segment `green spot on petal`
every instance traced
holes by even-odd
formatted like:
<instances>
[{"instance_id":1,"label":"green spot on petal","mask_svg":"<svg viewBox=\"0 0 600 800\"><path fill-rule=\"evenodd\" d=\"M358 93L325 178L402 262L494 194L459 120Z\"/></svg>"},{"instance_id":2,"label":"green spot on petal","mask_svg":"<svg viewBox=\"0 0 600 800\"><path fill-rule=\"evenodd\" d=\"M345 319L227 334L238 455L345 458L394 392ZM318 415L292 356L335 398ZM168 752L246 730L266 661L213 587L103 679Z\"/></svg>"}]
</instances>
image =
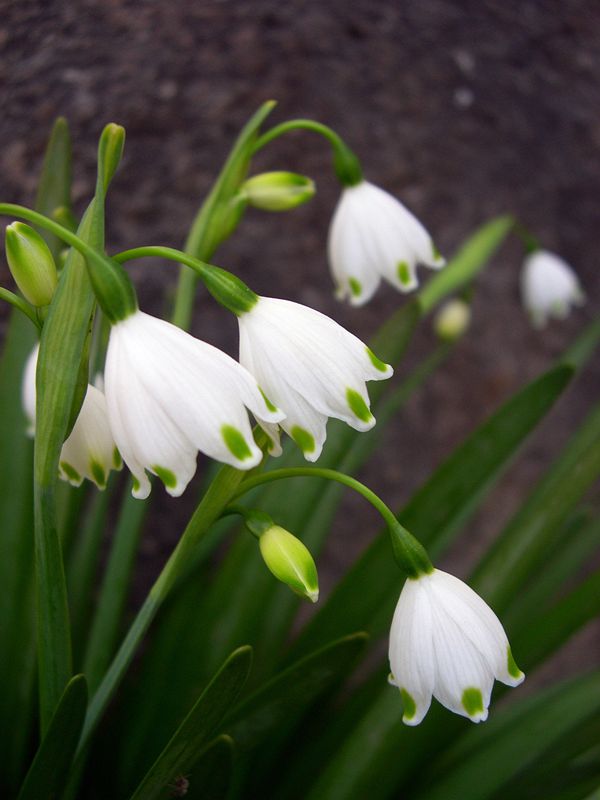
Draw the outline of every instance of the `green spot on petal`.
<instances>
[{"instance_id":1,"label":"green spot on petal","mask_svg":"<svg viewBox=\"0 0 600 800\"><path fill-rule=\"evenodd\" d=\"M369 358L372 364L378 371L383 372L387 372L389 368L387 364L382 361L374 354L370 348L366 347L366 351Z\"/></svg>"},{"instance_id":2,"label":"green spot on petal","mask_svg":"<svg viewBox=\"0 0 600 800\"><path fill-rule=\"evenodd\" d=\"M361 283L357 279L352 277L348 282L351 293L354 297L359 297L362 293L362 287Z\"/></svg>"},{"instance_id":3,"label":"green spot on petal","mask_svg":"<svg viewBox=\"0 0 600 800\"><path fill-rule=\"evenodd\" d=\"M476 688L468 688L464 690L462 697L462 704L469 716L474 716L484 711L484 707L482 694L480 690Z\"/></svg>"},{"instance_id":4,"label":"green spot on petal","mask_svg":"<svg viewBox=\"0 0 600 800\"><path fill-rule=\"evenodd\" d=\"M316 447L314 437L307 431L299 426L294 426L291 431L291 437L304 453L313 453Z\"/></svg>"},{"instance_id":5,"label":"green spot on petal","mask_svg":"<svg viewBox=\"0 0 600 800\"><path fill-rule=\"evenodd\" d=\"M409 264L405 261L400 261L397 266L397 271L398 277L400 281L403 286L409 286L412 282L412 277L410 271Z\"/></svg>"},{"instance_id":6,"label":"green spot on petal","mask_svg":"<svg viewBox=\"0 0 600 800\"><path fill-rule=\"evenodd\" d=\"M99 488L104 488L106 485L106 474L104 469L100 463L93 460L90 464L90 472L93 477L94 481Z\"/></svg>"},{"instance_id":7,"label":"green spot on petal","mask_svg":"<svg viewBox=\"0 0 600 800\"><path fill-rule=\"evenodd\" d=\"M235 427L228 425L223 425L221 429L222 436L227 447L237 460L242 461L252 457L252 453L242 433Z\"/></svg>"},{"instance_id":8,"label":"green spot on petal","mask_svg":"<svg viewBox=\"0 0 600 800\"><path fill-rule=\"evenodd\" d=\"M80 483L82 482L82 478L77 471L68 463L64 461L60 463L60 467L63 473L65 474L69 481Z\"/></svg>"},{"instance_id":9,"label":"green spot on petal","mask_svg":"<svg viewBox=\"0 0 600 800\"><path fill-rule=\"evenodd\" d=\"M269 411L273 413L278 411L277 407L271 402L264 392L261 387L258 387L261 394L264 400L266 406Z\"/></svg>"},{"instance_id":10,"label":"green spot on petal","mask_svg":"<svg viewBox=\"0 0 600 800\"><path fill-rule=\"evenodd\" d=\"M134 492L138 492L142 486L137 478L132 476L132 487Z\"/></svg>"},{"instance_id":11,"label":"green spot on petal","mask_svg":"<svg viewBox=\"0 0 600 800\"><path fill-rule=\"evenodd\" d=\"M403 688L400 688L400 692L404 710L403 717L409 720L414 718L417 709L416 704L412 696Z\"/></svg>"},{"instance_id":12,"label":"green spot on petal","mask_svg":"<svg viewBox=\"0 0 600 800\"><path fill-rule=\"evenodd\" d=\"M121 469L122 465L122 460L119 452L117 448L115 447L113 451L113 463L114 469L118 470Z\"/></svg>"},{"instance_id":13,"label":"green spot on petal","mask_svg":"<svg viewBox=\"0 0 600 800\"><path fill-rule=\"evenodd\" d=\"M373 417L366 403L360 394L349 387L346 392L346 396L349 407L355 416L360 420L366 423L370 422L373 418Z\"/></svg>"},{"instance_id":14,"label":"green spot on petal","mask_svg":"<svg viewBox=\"0 0 600 800\"><path fill-rule=\"evenodd\" d=\"M507 651L507 670L510 676L516 679L521 678L523 674L517 665L514 659L510 646L508 646Z\"/></svg>"},{"instance_id":15,"label":"green spot on petal","mask_svg":"<svg viewBox=\"0 0 600 800\"><path fill-rule=\"evenodd\" d=\"M152 470L159 478L163 483L166 488L173 489L177 486L177 479L175 475L172 471L167 468L162 467L157 465L152 466ZM138 486L139 489L139 483Z\"/></svg>"},{"instance_id":16,"label":"green spot on petal","mask_svg":"<svg viewBox=\"0 0 600 800\"><path fill-rule=\"evenodd\" d=\"M443 260L441 253L435 243L432 241L431 243L432 253L434 260L437 261Z\"/></svg>"}]
</instances>

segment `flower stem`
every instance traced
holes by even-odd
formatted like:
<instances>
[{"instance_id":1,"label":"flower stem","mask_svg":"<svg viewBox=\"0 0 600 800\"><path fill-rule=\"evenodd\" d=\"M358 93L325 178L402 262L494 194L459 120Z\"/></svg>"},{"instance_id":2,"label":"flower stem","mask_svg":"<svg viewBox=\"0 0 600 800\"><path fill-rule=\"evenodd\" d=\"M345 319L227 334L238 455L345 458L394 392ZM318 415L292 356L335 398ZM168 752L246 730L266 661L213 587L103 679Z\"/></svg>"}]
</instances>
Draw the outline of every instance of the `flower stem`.
<instances>
[{"instance_id":1,"label":"flower stem","mask_svg":"<svg viewBox=\"0 0 600 800\"><path fill-rule=\"evenodd\" d=\"M248 491L266 483L287 478L300 477L316 477L337 482L350 488L362 496L380 513L386 524L390 534L394 556L399 566L406 572L409 577L415 578L422 574L430 573L434 569L425 549L411 533L401 525L394 514L381 498L365 485L348 475L331 469L307 466L280 469L249 477L235 493L232 500L237 499Z\"/></svg>"},{"instance_id":2,"label":"flower stem","mask_svg":"<svg viewBox=\"0 0 600 800\"><path fill-rule=\"evenodd\" d=\"M35 309L19 296L7 289L0 287L0 299L9 303L28 317L39 330L41 327L40 322L36 314Z\"/></svg>"},{"instance_id":3,"label":"flower stem","mask_svg":"<svg viewBox=\"0 0 600 800\"><path fill-rule=\"evenodd\" d=\"M339 180L345 185L350 186L358 184L362 181L362 171L359 160L338 134L328 126L310 119L295 119L277 125L258 138L253 149L254 154L278 137L292 131L299 130L308 130L323 136L332 146L334 161L334 169Z\"/></svg>"}]
</instances>

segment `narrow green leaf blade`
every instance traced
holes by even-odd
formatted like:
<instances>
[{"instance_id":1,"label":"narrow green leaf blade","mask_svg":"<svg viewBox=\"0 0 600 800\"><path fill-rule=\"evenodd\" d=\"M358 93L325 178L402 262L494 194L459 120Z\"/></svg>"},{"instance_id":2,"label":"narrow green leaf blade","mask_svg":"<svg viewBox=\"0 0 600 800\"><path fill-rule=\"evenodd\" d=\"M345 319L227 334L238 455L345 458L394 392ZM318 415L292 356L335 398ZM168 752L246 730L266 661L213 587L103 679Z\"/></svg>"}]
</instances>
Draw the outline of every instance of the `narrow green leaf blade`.
<instances>
[{"instance_id":1,"label":"narrow green leaf blade","mask_svg":"<svg viewBox=\"0 0 600 800\"><path fill-rule=\"evenodd\" d=\"M132 800L151 800L158 797L161 793L177 776L186 774L192 768L204 746L208 742L226 713L236 701L250 671L252 655L251 647L245 647L235 650L202 693L193 707L142 781L132 796Z\"/></svg>"},{"instance_id":2,"label":"narrow green leaf blade","mask_svg":"<svg viewBox=\"0 0 600 800\"><path fill-rule=\"evenodd\" d=\"M184 778L187 782L187 789L186 800L225 800L229 795L229 789L232 782L235 751L235 744L233 739L226 735L221 735L208 745L199 758L189 774L185 776L178 776L172 785L171 795L173 796L178 779Z\"/></svg>"},{"instance_id":3,"label":"narrow green leaf blade","mask_svg":"<svg viewBox=\"0 0 600 800\"><path fill-rule=\"evenodd\" d=\"M490 221L477 230L475 234L469 238L457 254L446 267L438 272L425 286L419 293L418 298L423 314L427 314L445 297L469 284L485 266L513 228L514 224L513 218L509 216L501 216Z\"/></svg>"},{"instance_id":4,"label":"narrow green leaf blade","mask_svg":"<svg viewBox=\"0 0 600 800\"><path fill-rule=\"evenodd\" d=\"M57 797L64 785L68 771L75 753L85 714L87 701L87 687L84 675L77 675L69 681L63 693L43 739L18 796L18 800L50 800Z\"/></svg>"}]
</instances>

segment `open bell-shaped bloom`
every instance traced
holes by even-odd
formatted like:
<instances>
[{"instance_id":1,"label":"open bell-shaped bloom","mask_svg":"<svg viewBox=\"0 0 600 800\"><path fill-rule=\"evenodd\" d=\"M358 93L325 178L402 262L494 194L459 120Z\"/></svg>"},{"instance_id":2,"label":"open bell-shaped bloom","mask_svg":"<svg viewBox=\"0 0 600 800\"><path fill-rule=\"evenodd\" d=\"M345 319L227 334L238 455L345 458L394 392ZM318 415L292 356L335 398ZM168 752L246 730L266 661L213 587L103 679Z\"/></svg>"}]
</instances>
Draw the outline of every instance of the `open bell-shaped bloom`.
<instances>
[{"instance_id":1,"label":"open bell-shaped bloom","mask_svg":"<svg viewBox=\"0 0 600 800\"><path fill-rule=\"evenodd\" d=\"M106 401L104 393L89 383L80 412L69 436L64 443L61 451L59 463L59 477L78 487L85 478L93 482L101 489L105 488L110 469L121 469L122 463L109 426ZM33 435L35 430L36 408L36 374L39 346L37 344L28 358L25 368L22 387L22 396L23 406L29 423L28 434Z\"/></svg>"},{"instance_id":2,"label":"open bell-shaped bloom","mask_svg":"<svg viewBox=\"0 0 600 800\"><path fill-rule=\"evenodd\" d=\"M344 188L333 217L329 231L328 250L330 266L337 289L336 294L339 299L348 298L351 304L358 306L367 302L374 294L383 278L402 292L409 292L418 286L416 268L418 263L436 269L446 264L425 228L407 208L389 193L365 180L355 185Z\"/></svg>"},{"instance_id":3,"label":"open bell-shaped bloom","mask_svg":"<svg viewBox=\"0 0 600 800\"><path fill-rule=\"evenodd\" d=\"M366 431L373 427L375 419L370 410L366 381L387 379L393 374L392 368L378 359L362 341L325 315L304 305L281 299L260 297L252 308L238 317L240 333L240 361L255 377L270 399L285 412L285 418L280 424L302 450L307 460L314 461L319 457L326 437L327 417L339 418L357 430ZM265 426L267 432L279 451L278 426Z\"/></svg>"},{"instance_id":4,"label":"open bell-shaped bloom","mask_svg":"<svg viewBox=\"0 0 600 800\"><path fill-rule=\"evenodd\" d=\"M158 476L171 496L180 496L196 471L196 458L198 450L213 458L245 471L260 463L263 454L253 438L246 408L261 422L278 423L285 415L272 405L259 388L254 378L236 361L218 349L197 339L166 321L137 311L112 326L105 366L105 387L110 424L117 445L134 478L133 495L139 498L148 497L150 485L145 469Z\"/></svg>"},{"instance_id":5,"label":"open bell-shaped bloom","mask_svg":"<svg viewBox=\"0 0 600 800\"><path fill-rule=\"evenodd\" d=\"M549 317L566 318L572 305L578 305L584 303L585 297L578 279L571 267L560 257L547 251L539 249L529 254L524 261L521 276L521 286L522 302L531 319L534 326L540 328L545 325Z\"/></svg>"},{"instance_id":6,"label":"open bell-shaped bloom","mask_svg":"<svg viewBox=\"0 0 600 800\"><path fill-rule=\"evenodd\" d=\"M389 656L391 669L390 682L401 690L404 708L403 721L409 725L419 725L429 708L433 696L448 709L477 722L486 720L494 678L509 686L516 686L524 680L524 675L515 663L504 629L494 612L470 587L452 575L436 569L430 573L405 582L395 612L390 633Z\"/></svg>"}]
</instances>

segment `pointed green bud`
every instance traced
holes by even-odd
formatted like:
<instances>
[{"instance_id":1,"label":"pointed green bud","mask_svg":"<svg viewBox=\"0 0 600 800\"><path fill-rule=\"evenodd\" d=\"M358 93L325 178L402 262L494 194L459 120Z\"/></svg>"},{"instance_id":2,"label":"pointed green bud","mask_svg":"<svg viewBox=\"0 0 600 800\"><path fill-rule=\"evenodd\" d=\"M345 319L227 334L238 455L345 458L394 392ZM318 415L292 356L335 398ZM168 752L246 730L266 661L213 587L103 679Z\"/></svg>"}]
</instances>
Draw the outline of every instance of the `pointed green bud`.
<instances>
[{"instance_id":1,"label":"pointed green bud","mask_svg":"<svg viewBox=\"0 0 600 800\"><path fill-rule=\"evenodd\" d=\"M261 553L267 567L277 579L285 583L296 593L307 598L313 602L317 602L319 594L317 570L313 558L304 544L291 533L277 525L273 525L259 535L259 544Z\"/></svg>"},{"instance_id":2,"label":"pointed green bud","mask_svg":"<svg viewBox=\"0 0 600 800\"><path fill-rule=\"evenodd\" d=\"M268 211L286 211L294 208L310 200L315 195L315 186L313 181L305 176L289 172L279 171L260 174L249 179L243 184L241 192L251 206Z\"/></svg>"},{"instance_id":3,"label":"pointed green bud","mask_svg":"<svg viewBox=\"0 0 600 800\"><path fill-rule=\"evenodd\" d=\"M444 304L435 316L434 323L434 330L438 337L443 341L451 342L456 340L464 334L469 326L471 318L471 312L470 305L461 299L453 299Z\"/></svg>"},{"instance_id":4,"label":"pointed green bud","mask_svg":"<svg viewBox=\"0 0 600 800\"><path fill-rule=\"evenodd\" d=\"M43 238L31 227L21 222L14 222L6 228L6 255L11 272L23 296L33 305L39 307L48 305L51 301L57 282L57 269L51 252Z\"/></svg>"},{"instance_id":5,"label":"pointed green bud","mask_svg":"<svg viewBox=\"0 0 600 800\"><path fill-rule=\"evenodd\" d=\"M100 138L98 152L98 161L99 175L102 179L104 191L106 192L114 174L121 160L125 141L125 129L121 126L114 123L109 123L104 129Z\"/></svg>"}]
</instances>

